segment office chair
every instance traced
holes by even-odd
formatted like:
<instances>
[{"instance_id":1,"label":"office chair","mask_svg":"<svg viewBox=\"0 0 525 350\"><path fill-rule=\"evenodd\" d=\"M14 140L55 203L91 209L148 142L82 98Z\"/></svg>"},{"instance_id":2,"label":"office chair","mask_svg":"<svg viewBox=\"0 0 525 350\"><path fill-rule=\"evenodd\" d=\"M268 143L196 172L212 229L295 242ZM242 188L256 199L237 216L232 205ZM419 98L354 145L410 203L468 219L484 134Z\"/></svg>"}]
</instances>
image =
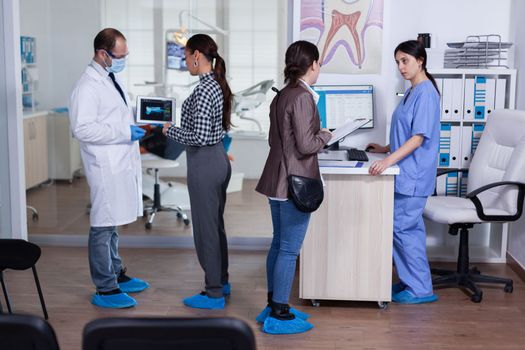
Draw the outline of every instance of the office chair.
<instances>
[{"instance_id":1,"label":"office chair","mask_svg":"<svg viewBox=\"0 0 525 350\"><path fill-rule=\"evenodd\" d=\"M33 350L60 350L55 333L50 324L37 316L27 315L0 315L0 349Z\"/></svg>"},{"instance_id":2,"label":"office chair","mask_svg":"<svg viewBox=\"0 0 525 350\"><path fill-rule=\"evenodd\" d=\"M161 197L160 182L158 173L160 169L166 169L178 167L179 163L175 161L187 147L169 138L162 134L162 128L152 128L150 133L141 140L140 144L144 149L161 158L142 160L142 167L147 170L150 169L154 170L154 178L152 203L144 208L144 215L148 219L145 225L145 229L152 229L153 221L158 212L165 211L176 212L178 219L182 219L185 225L188 226L190 221L187 215L179 205L173 204L166 206L161 205ZM171 188L171 182L167 185ZM143 183L145 182L143 177Z\"/></svg>"},{"instance_id":3,"label":"office chair","mask_svg":"<svg viewBox=\"0 0 525 350\"><path fill-rule=\"evenodd\" d=\"M153 350L175 349L180 350L202 350L206 349L221 350L252 350L256 349L254 335L250 327L243 321L237 319L225 317L226 318L107 318L94 320L85 326L83 334L83 350L140 350L144 349Z\"/></svg>"},{"instance_id":4,"label":"office chair","mask_svg":"<svg viewBox=\"0 0 525 350\"><path fill-rule=\"evenodd\" d=\"M460 234L460 242L456 272L438 269L432 269L432 273L441 276L433 280L434 286L456 287L463 287L471 292L471 301L480 303L482 299L482 291L475 283L492 283L504 285L504 291L510 294L513 290L513 281L509 279L482 275L476 267L469 268L468 230L476 224L491 222L505 223L518 220L522 214L525 190L525 111L507 110L495 110L487 122L469 169L468 185L466 198L439 196L429 197L424 212L424 217L435 222L449 225L449 234L454 235Z\"/></svg>"},{"instance_id":5,"label":"office chair","mask_svg":"<svg viewBox=\"0 0 525 350\"><path fill-rule=\"evenodd\" d=\"M7 289L4 278L3 271L7 269L20 270L32 269L33 274L39 297L45 319L48 320L48 315L35 264L41 256L41 250L39 246L21 239L0 239L0 281L4 295L8 312L12 315L12 310Z\"/></svg>"}]
</instances>

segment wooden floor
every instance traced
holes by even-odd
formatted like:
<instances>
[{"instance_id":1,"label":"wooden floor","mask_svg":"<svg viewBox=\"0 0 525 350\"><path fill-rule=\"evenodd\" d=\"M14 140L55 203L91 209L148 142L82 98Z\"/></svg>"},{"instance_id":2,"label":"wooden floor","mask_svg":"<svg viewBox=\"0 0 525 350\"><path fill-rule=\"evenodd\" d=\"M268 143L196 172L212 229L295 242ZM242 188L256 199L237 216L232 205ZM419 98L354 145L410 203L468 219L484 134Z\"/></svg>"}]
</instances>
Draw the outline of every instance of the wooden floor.
<instances>
[{"instance_id":1,"label":"wooden floor","mask_svg":"<svg viewBox=\"0 0 525 350\"><path fill-rule=\"evenodd\" d=\"M499 288L485 287L483 303L473 304L464 293L455 289L438 290L439 302L426 305L399 305L391 304L387 310L379 310L376 303L352 302L322 302L320 307L314 309L307 301L298 300L297 277L293 289L291 303L311 314L311 322L316 326L313 330L302 335L273 336L262 333L253 319L265 305L266 292L265 271L265 254L261 252L230 252L230 267L232 294L225 310L214 311L190 309L183 306L181 299L201 290L203 277L194 252L189 250L143 249L122 249L121 254L130 274L148 280L151 284L151 288L137 295L138 307L125 310L108 310L96 308L88 302L93 289L89 276L86 248L75 248L44 247L42 256L37 265L50 315L50 321L57 334L62 350L80 349L82 329L87 322L97 318L113 316L233 316L247 321L254 331L259 349L488 349L525 349L525 285L506 264L480 265L482 272L514 278L515 284L514 293L506 294ZM37 296L30 271L6 271L6 278L16 312L41 314Z\"/></svg>"},{"instance_id":2,"label":"wooden floor","mask_svg":"<svg viewBox=\"0 0 525 350\"><path fill-rule=\"evenodd\" d=\"M64 181L54 182L51 186L43 185L27 191L27 204L37 208L39 215L38 221L32 221L28 210L28 234L52 234L87 235L89 228L89 216L85 207L89 202L89 189L85 178L77 178L71 183ZM255 192L256 180L245 180L242 191L228 194L225 212L225 223L228 236L233 237L271 237L271 220L266 197ZM182 221L177 219L175 213L161 212L156 215L152 229L146 230L144 226L145 218L120 228L120 234L129 235L176 236L191 236L191 226L184 225ZM185 179L173 179L180 182Z\"/></svg>"}]
</instances>

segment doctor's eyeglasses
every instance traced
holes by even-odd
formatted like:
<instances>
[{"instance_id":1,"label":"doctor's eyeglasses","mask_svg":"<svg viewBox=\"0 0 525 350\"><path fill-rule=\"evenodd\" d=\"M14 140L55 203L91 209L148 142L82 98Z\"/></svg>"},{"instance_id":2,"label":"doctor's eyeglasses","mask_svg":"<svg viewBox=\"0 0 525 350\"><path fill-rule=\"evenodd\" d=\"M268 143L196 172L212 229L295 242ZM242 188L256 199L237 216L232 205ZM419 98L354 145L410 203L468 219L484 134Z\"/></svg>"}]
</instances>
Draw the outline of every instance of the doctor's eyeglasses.
<instances>
[{"instance_id":1,"label":"doctor's eyeglasses","mask_svg":"<svg viewBox=\"0 0 525 350\"><path fill-rule=\"evenodd\" d=\"M100 49L100 50L105 52L113 59L125 59L129 56L129 52L128 52L122 56L119 57L115 55L110 51L104 50L105 49Z\"/></svg>"}]
</instances>

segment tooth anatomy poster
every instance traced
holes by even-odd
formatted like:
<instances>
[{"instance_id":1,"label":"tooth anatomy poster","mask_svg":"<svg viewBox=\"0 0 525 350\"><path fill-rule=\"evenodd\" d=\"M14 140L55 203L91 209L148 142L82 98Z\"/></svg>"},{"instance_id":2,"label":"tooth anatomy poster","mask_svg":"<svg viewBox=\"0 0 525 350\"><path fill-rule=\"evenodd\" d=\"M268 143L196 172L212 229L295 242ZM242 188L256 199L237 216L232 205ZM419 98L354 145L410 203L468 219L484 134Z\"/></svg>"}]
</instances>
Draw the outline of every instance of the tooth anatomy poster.
<instances>
[{"instance_id":1,"label":"tooth anatomy poster","mask_svg":"<svg viewBox=\"0 0 525 350\"><path fill-rule=\"evenodd\" d=\"M300 0L300 29L299 38L317 44L320 54L321 72L336 74L381 74L382 39L383 27L383 0Z\"/></svg>"}]
</instances>

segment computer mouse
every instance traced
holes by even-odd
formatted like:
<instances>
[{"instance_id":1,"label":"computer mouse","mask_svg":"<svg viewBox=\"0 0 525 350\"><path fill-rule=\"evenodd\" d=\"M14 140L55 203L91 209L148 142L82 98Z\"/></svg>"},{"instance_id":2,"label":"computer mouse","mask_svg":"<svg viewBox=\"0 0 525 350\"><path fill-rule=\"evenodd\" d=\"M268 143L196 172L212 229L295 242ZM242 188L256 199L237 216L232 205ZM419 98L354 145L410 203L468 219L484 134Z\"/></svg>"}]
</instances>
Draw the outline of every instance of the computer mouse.
<instances>
[{"instance_id":1,"label":"computer mouse","mask_svg":"<svg viewBox=\"0 0 525 350\"><path fill-rule=\"evenodd\" d=\"M367 148L366 146L365 152L369 152L375 149L374 148L373 146L368 146Z\"/></svg>"}]
</instances>

